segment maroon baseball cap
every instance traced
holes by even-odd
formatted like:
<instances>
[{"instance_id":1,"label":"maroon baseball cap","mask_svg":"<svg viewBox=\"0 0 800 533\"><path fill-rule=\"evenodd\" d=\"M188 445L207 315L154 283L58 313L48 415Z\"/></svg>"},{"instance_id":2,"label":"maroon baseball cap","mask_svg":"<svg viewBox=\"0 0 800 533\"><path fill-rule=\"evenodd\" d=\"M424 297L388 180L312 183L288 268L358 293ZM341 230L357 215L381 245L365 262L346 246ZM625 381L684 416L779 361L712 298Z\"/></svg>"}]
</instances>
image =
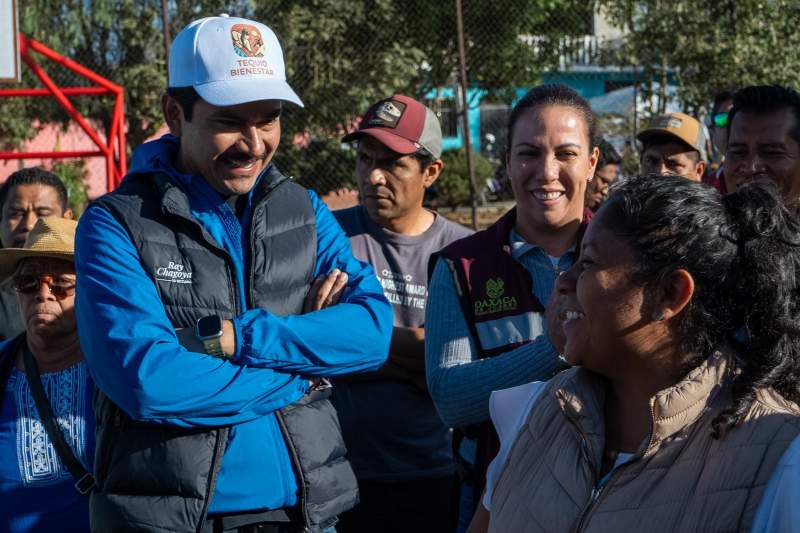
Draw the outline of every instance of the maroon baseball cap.
<instances>
[{"instance_id":1,"label":"maroon baseball cap","mask_svg":"<svg viewBox=\"0 0 800 533\"><path fill-rule=\"evenodd\" d=\"M430 109L419 102L409 97L401 95L394 95L371 106L363 117L358 129L343 138L343 142L351 142L366 136L372 137L379 141L392 151L402 154L411 154L423 149L427 151L438 159L442 152L442 137L440 124L436 116Z\"/></svg>"}]
</instances>

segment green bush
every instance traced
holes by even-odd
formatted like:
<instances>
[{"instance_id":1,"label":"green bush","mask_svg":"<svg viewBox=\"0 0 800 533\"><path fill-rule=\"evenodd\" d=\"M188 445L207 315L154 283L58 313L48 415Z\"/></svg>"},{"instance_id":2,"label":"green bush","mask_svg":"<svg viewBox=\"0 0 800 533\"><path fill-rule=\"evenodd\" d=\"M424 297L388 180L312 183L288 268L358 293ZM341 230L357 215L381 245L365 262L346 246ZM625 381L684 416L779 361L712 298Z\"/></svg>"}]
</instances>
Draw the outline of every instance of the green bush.
<instances>
[{"instance_id":1,"label":"green bush","mask_svg":"<svg viewBox=\"0 0 800 533\"><path fill-rule=\"evenodd\" d=\"M470 193L469 176L467 165L466 151L462 149L443 152L442 159L444 166L443 171L435 183L437 203L453 208L470 203ZM486 180L494 175L494 167L487 159L478 153L472 152L472 161L476 184L477 192L479 196Z\"/></svg>"},{"instance_id":2,"label":"green bush","mask_svg":"<svg viewBox=\"0 0 800 533\"><path fill-rule=\"evenodd\" d=\"M353 173L355 169L356 157L355 150L343 145L336 139L321 139L312 141L307 148L299 147L293 145L283 146L277 151L275 158L276 165L284 175L293 177L299 184L316 191L320 196L342 187L355 188Z\"/></svg>"},{"instance_id":3,"label":"green bush","mask_svg":"<svg viewBox=\"0 0 800 533\"><path fill-rule=\"evenodd\" d=\"M73 210L76 220L81 215L85 208L87 203L87 194L85 182L87 172L84 160L75 160L67 161L59 160L53 164L51 171L61 179L67 189L68 197L68 205Z\"/></svg>"}]
</instances>

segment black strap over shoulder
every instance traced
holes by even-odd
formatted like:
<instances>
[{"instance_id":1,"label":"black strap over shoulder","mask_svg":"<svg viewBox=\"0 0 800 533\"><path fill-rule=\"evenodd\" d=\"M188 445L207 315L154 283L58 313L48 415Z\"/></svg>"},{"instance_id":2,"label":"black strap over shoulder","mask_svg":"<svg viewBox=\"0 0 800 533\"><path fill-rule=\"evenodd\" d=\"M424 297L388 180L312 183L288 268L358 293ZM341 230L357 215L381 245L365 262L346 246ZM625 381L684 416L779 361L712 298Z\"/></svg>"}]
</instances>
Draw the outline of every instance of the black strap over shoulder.
<instances>
[{"instance_id":1,"label":"black strap over shoulder","mask_svg":"<svg viewBox=\"0 0 800 533\"><path fill-rule=\"evenodd\" d=\"M8 384L14 364L15 357L20 345L20 343L24 341L24 332L13 339L9 344L8 349L4 351L5 356L0 356L0 408L1 410L5 394L5 390Z\"/></svg>"},{"instance_id":2,"label":"black strap over shoulder","mask_svg":"<svg viewBox=\"0 0 800 533\"><path fill-rule=\"evenodd\" d=\"M24 335L22 335L22 350L26 376L31 392L44 427L59 457L75 480L75 488L81 495L88 495L95 487L95 480L78 459L57 426L50 402L44 390L39 373L38 366L28 346Z\"/></svg>"}]
</instances>

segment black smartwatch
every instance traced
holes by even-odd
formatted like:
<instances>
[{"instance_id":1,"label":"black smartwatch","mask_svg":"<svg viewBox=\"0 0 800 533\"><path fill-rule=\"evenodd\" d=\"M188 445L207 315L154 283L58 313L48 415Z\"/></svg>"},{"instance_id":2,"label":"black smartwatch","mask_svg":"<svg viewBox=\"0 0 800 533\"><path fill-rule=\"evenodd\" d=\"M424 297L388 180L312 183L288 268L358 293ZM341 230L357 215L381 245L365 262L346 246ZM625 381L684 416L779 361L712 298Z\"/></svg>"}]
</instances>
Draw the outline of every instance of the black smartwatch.
<instances>
[{"instance_id":1,"label":"black smartwatch","mask_svg":"<svg viewBox=\"0 0 800 533\"><path fill-rule=\"evenodd\" d=\"M208 355L219 357L224 357L224 353L221 344L221 339L223 335L222 320L218 315L210 315L201 318L196 322L195 329L195 336L203 343L205 351Z\"/></svg>"}]
</instances>

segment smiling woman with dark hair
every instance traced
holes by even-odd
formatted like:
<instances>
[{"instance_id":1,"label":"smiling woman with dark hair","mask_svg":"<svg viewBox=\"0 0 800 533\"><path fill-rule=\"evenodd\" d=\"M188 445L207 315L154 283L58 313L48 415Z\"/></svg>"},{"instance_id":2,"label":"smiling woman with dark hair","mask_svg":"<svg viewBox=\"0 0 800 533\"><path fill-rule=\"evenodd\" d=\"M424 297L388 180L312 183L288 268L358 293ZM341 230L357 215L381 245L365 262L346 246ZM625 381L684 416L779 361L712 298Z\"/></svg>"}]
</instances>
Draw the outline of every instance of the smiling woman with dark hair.
<instances>
[{"instance_id":1,"label":"smiling woman with dark hair","mask_svg":"<svg viewBox=\"0 0 800 533\"><path fill-rule=\"evenodd\" d=\"M490 467L482 507L470 531L703 531L797 531L800 523L795 496L800 489L800 310L800 221L785 208L776 188L768 184L753 185L728 196L681 178L644 176L623 183L597 213L582 242L579 261L557 281L556 289L563 298L564 357L573 367L545 383L532 383L492 394L492 415L502 443L500 453Z\"/></svg>"},{"instance_id":2,"label":"smiling woman with dark hair","mask_svg":"<svg viewBox=\"0 0 800 533\"><path fill-rule=\"evenodd\" d=\"M465 530L477 502L486 465L496 451L497 443L489 421L489 396L492 391L551 376L563 367L545 332L544 305L550 297L558 273L570 267L576 255L575 247L588 218L584 208L586 185L593 177L599 154L592 141L595 137L595 118L586 100L565 85L542 85L531 90L515 106L510 116L506 166L517 206L488 229L451 244L440 253L432 273L426 318L426 361L429 389L443 422L456 429L454 435L463 476L459 531Z\"/></svg>"}]
</instances>

